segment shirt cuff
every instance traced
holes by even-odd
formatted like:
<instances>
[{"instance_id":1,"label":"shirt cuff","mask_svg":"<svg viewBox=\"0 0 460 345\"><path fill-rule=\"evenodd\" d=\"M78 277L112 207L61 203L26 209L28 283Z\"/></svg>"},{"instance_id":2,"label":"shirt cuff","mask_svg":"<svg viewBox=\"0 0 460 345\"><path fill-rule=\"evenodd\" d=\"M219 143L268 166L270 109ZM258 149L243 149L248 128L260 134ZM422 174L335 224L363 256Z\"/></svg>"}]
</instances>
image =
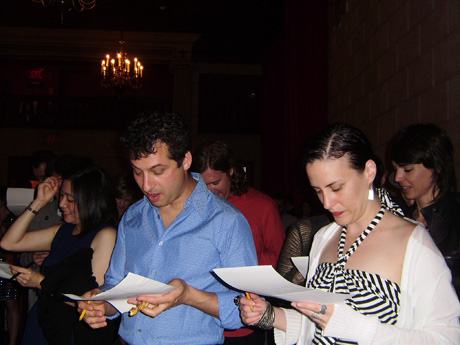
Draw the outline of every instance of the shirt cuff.
<instances>
[{"instance_id":1,"label":"shirt cuff","mask_svg":"<svg viewBox=\"0 0 460 345\"><path fill-rule=\"evenodd\" d=\"M218 300L219 306L219 319L222 327L226 329L231 330L238 329L244 326L241 321L238 305L237 307L234 302L235 297L241 295L236 292L230 292L221 292L217 293Z\"/></svg>"},{"instance_id":2,"label":"shirt cuff","mask_svg":"<svg viewBox=\"0 0 460 345\"><path fill-rule=\"evenodd\" d=\"M302 317L300 313L295 310L282 308L285 314L286 318L286 332L275 328L274 331L274 335L276 344L285 345L292 344L296 344L298 340L300 332L302 321Z\"/></svg>"}]
</instances>

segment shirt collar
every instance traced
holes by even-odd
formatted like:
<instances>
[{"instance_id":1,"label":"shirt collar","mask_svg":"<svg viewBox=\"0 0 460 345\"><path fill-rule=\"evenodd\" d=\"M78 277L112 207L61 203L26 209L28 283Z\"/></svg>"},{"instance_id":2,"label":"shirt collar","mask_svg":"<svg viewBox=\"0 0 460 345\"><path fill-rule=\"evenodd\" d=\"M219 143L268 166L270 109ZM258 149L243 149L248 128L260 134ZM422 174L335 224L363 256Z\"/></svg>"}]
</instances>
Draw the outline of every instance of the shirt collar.
<instances>
[{"instance_id":1,"label":"shirt collar","mask_svg":"<svg viewBox=\"0 0 460 345\"><path fill-rule=\"evenodd\" d=\"M191 207L201 214L205 212L207 208L206 203L203 201L208 199L212 192L209 190L202 177L201 174L192 172L192 177L197 183L193 191L189 197L184 204L184 209Z\"/></svg>"}]
</instances>

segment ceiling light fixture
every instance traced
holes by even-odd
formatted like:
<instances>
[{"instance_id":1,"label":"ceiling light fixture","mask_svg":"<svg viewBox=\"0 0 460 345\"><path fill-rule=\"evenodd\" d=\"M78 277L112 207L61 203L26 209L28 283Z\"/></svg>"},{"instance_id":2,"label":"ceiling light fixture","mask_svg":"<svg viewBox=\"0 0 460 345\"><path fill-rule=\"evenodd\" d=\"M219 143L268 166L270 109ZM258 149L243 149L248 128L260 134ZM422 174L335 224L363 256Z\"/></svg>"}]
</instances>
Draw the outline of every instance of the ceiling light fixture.
<instances>
[{"instance_id":1,"label":"ceiling light fixture","mask_svg":"<svg viewBox=\"0 0 460 345\"><path fill-rule=\"evenodd\" d=\"M96 4L96 0L32 0L33 2L38 3L45 7L48 7L55 4L60 7L61 11L61 25L64 21L64 14L72 10L73 9L78 12L82 12L84 10L89 10L94 8Z\"/></svg>"},{"instance_id":2,"label":"ceiling light fixture","mask_svg":"<svg viewBox=\"0 0 460 345\"><path fill-rule=\"evenodd\" d=\"M134 89L138 89L142 86L143 78L143 67L140 61L135 57L133 61L129 60L126 53L123 48L124 41L119 41L120 45L120 51L116 53L116 57L112 58L107 54L105 59L101 62L101 77L100 84L105 87L114 87L119 94L123 93L129 86Z\"/></svg>"}]
</instances>

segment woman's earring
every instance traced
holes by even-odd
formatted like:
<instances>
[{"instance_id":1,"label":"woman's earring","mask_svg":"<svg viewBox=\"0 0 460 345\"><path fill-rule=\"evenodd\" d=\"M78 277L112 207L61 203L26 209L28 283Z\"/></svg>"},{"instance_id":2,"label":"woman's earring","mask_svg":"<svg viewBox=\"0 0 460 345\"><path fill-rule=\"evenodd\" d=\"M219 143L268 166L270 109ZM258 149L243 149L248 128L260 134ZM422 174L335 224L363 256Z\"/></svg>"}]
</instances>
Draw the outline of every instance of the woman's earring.
<instances>
[{"instance_id":1,"label":"woman's earring","mask_svg":"<svg viewBox=\"0 0 460 345\"><path fill-rule=\"evenodd\" d=\"M374 190L372 185L371 183L369 190L368 199L372 201L373 199L374 201Z\"/></svg>"}]
</instances>

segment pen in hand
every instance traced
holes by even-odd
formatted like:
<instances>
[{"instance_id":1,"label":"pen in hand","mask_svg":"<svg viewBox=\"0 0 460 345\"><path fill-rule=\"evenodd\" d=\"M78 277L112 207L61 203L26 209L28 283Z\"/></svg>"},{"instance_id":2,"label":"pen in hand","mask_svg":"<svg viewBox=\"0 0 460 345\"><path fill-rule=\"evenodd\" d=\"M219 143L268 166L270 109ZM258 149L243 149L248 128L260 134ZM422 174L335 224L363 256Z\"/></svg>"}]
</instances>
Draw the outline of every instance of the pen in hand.
<instances>
[{"instance_id":1,"label":"pen in hand","mask_svg":"<svg viewBox=\"0 0 460 345\"><path fill-rule=\"evenodd\" d=\"M9 277L9 281L12 281L16 279L22 272L18 272L15 274L10 278ZM30 268L33 264L33 262L30 263L23 267L24 268Z\"/></svg>"},{"instance_id":2,"label":"pen in hand","mask_svg":"<svg viewBox=\"0 0 460 345\"><path fill-rule=\"evenodd\" d=\"M248 292L245 292L245 296L246 294L247 299L251 300L250 296ZM254 311L254 307L252 306L250 306L251 311Z\"/></svg>"},{"instance_id":3,"label":"pen in hand","mask_svg":"<svg viewBox=\"0 0 460 345\"><path fill-rule=\"evenodd\" d=\"M80 315L79 320L80 321L82 320L87 310L88 309L84 309ZM87 301L88 304L91 304L91 301Z\"/></svg>"}]
</instances>

